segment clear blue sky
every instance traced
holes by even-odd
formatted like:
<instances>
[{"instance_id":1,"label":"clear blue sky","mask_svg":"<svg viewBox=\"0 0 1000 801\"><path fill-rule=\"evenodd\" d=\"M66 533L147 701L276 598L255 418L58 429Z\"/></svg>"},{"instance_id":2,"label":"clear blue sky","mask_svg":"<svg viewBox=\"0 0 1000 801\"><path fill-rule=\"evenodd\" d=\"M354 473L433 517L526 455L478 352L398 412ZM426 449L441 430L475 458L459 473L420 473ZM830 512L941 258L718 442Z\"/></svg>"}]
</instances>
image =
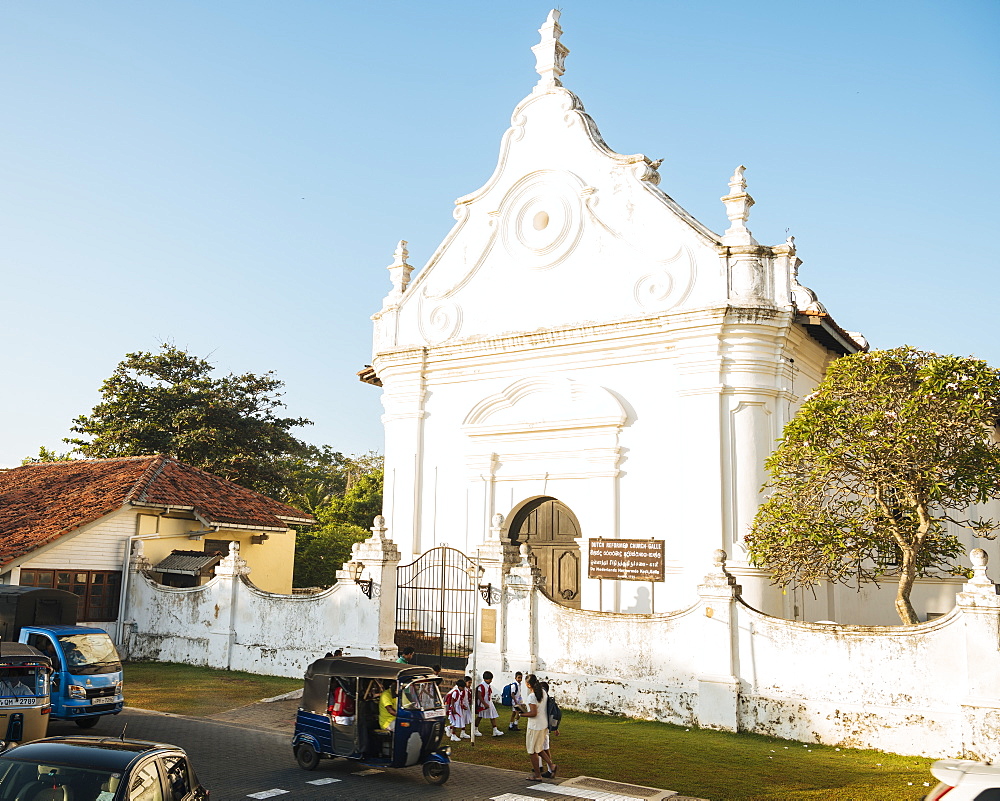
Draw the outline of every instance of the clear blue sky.
<instances>
[{"instance_id":1,"label":"clear blue sky","mask_svg":"<svg viewBox=\"0 0 1000 801\"><path fill-rule=\"evenodd\" d=\"M153 350L165 339L213 361L222 372L274 371L286 384L287 413L316 421L299 436L350 454L382 449L379 390L359 383L354 373L370 360L371 315L389 288L387 266L397 239L407 239L418 270L450 228L454 199L478 188L491 173L510 112L536 81L530 49L550 6L524 2L337 2L333 0L172 0L159 2L4 0L0 5L0 261L4 278L0 465L14 465L42 445L59 449L73 417L93 407L102 381L128 351ZM735 166L744 163L755 205L749 225L758 241L773 245L794 234L804 265L800 274L845 328L863 331L877 348L901 344L980 357L1000 367L996 306L997 177L1000 4L994 0L798 2L660 2L580 0L563 5L563 41L571 50L563 83L579 95L614 150L663 158L661 188L717 233L727 226L720 197Z\"/></svg>"}]
</instances>

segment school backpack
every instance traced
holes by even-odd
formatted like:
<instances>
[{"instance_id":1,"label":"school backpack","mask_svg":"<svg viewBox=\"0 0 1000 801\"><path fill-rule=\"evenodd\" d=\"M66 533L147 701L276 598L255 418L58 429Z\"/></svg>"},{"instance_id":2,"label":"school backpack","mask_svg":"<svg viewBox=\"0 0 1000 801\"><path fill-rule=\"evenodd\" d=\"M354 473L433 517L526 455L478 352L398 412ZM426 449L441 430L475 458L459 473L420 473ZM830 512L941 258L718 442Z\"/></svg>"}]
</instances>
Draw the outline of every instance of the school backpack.
<instances>
[{"instance_id":1,"label":"school backpack","mask_svg":"<svg viewBox=\"0 0 1000 801\"><path fill-rule=\"evenodd\" d=\"M562 714L561 710L551 694L547 698L546 712L548 719L548 730L553 731L558 730L561 720Z\"/></svg>"},{"instance_id":2,"label":"school backpack","mask_svg":"<svg viewBox=\"0 0 1000 801\"><path fill-rule=\"evenodd\" d=\"M512 689L517 683L510 683L512 684L505 685L502 692L501 700L502 706L511 707L513 704Z\"/></svg>"}]
</instances>

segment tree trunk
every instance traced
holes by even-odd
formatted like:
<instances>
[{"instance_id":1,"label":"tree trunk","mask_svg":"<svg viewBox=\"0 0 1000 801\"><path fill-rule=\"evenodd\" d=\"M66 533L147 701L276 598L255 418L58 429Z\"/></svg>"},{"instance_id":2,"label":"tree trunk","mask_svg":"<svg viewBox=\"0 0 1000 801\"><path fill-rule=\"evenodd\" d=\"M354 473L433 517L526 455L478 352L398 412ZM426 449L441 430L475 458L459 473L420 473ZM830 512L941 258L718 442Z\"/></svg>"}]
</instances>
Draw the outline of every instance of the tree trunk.
<instances>
[{"instance_id":1,"label":"tree trunk","mask_svg":"<svg viewBox=\"0 0 1000 801\"><path fill-rule=\"evenodd\" d=\"M919 622L910 601L910 595L916 576L915 555L909 549L902 549L902 559L895 603L896 610L903 624L907 625L914 624Z\"/></svg>"}]
</instances>

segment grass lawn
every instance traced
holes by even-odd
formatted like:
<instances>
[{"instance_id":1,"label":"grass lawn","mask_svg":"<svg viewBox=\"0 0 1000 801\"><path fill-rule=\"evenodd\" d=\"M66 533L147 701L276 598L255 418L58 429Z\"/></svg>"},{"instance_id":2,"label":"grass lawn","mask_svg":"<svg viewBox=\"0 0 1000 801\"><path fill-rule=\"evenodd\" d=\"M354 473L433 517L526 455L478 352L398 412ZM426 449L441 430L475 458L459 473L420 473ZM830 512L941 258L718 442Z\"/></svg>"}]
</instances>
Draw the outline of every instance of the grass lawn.
<instances>
[{"instance_id":1,"label":"grass lawn","mask_svg":"<svg viewBox=\"0 0 1000 801\"><path fill-rule=\"evenodd\" d=\"M691 729L666 724L564 710L561 736L552 739L552 752L562 778L585 775L673 790L713 801L795 801L801 799L832 801L917 801L928 791L930 759L898 756L880 752L803 744L754 735ZM300 688L299 680L164 663L130 663L125 666L126 701L131 706L194 716L210 715ZM479 737L475 748L466 741L451 744L454 759L526 772L530 770L523 729L500 738ZM506 710L502 710L504 726L506 732Z\"/></svg>"},{"instance_id":2,"label":"grass lawn","mask_svg":"<svg viewBox=\"0 0 1000 801\"><path fill-rule=\"evenodd\" d=\"M170 663L131 662L124 665L124 680L126 704L135 707L192 716L205 716L232 709L303 687L301 679L267 676Z\"/></svg>"},{"instance_id":3,"label":"grass lawn","mask_svg":"<svg viewBox=\"0 0 1000 801\"><path fill-rule=\"evenodd\" d=\"M815 799L853 801L916 801L929 791L924 782L934 783L928 770L932 760L870 751L803 744L756 735L720 732L564 710L560 737L551 739L551 751L561 776L587 775L673 790L679 793L719 801L784 801L794 799ZM508 732L503 738L481 737L474 748L466 741L452 743L454 759L528 772L530 763L524 748L524 730L518 732Z\"/></svg>"}]
</instances>

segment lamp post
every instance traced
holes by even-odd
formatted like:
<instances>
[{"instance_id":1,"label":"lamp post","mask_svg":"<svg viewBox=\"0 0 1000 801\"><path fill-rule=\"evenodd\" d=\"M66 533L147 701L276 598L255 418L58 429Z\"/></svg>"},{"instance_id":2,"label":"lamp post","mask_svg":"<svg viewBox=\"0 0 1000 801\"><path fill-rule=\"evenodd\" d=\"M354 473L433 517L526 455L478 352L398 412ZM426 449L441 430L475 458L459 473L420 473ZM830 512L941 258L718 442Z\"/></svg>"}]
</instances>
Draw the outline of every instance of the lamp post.
<instances>
[{"instance_id":1,"label":"lamp post","mask_svg":"<svg viewBox=\"0 0 1000 801\"><path fill-rule=\"evenodd\" d=\"M477 657L479 633L478 632L479 614L478 599L474 596L473 642L472 657L472 673L473 683L471 703L472 707L473 719L470 744L475 747L476 737L478 732L477 699L478 690L477 677ZM475 592L478 593L480 587L479 580L485 571L480 565L480 551L477 547L475 562L467 572Z\"/></svg>"}]
</instances>

